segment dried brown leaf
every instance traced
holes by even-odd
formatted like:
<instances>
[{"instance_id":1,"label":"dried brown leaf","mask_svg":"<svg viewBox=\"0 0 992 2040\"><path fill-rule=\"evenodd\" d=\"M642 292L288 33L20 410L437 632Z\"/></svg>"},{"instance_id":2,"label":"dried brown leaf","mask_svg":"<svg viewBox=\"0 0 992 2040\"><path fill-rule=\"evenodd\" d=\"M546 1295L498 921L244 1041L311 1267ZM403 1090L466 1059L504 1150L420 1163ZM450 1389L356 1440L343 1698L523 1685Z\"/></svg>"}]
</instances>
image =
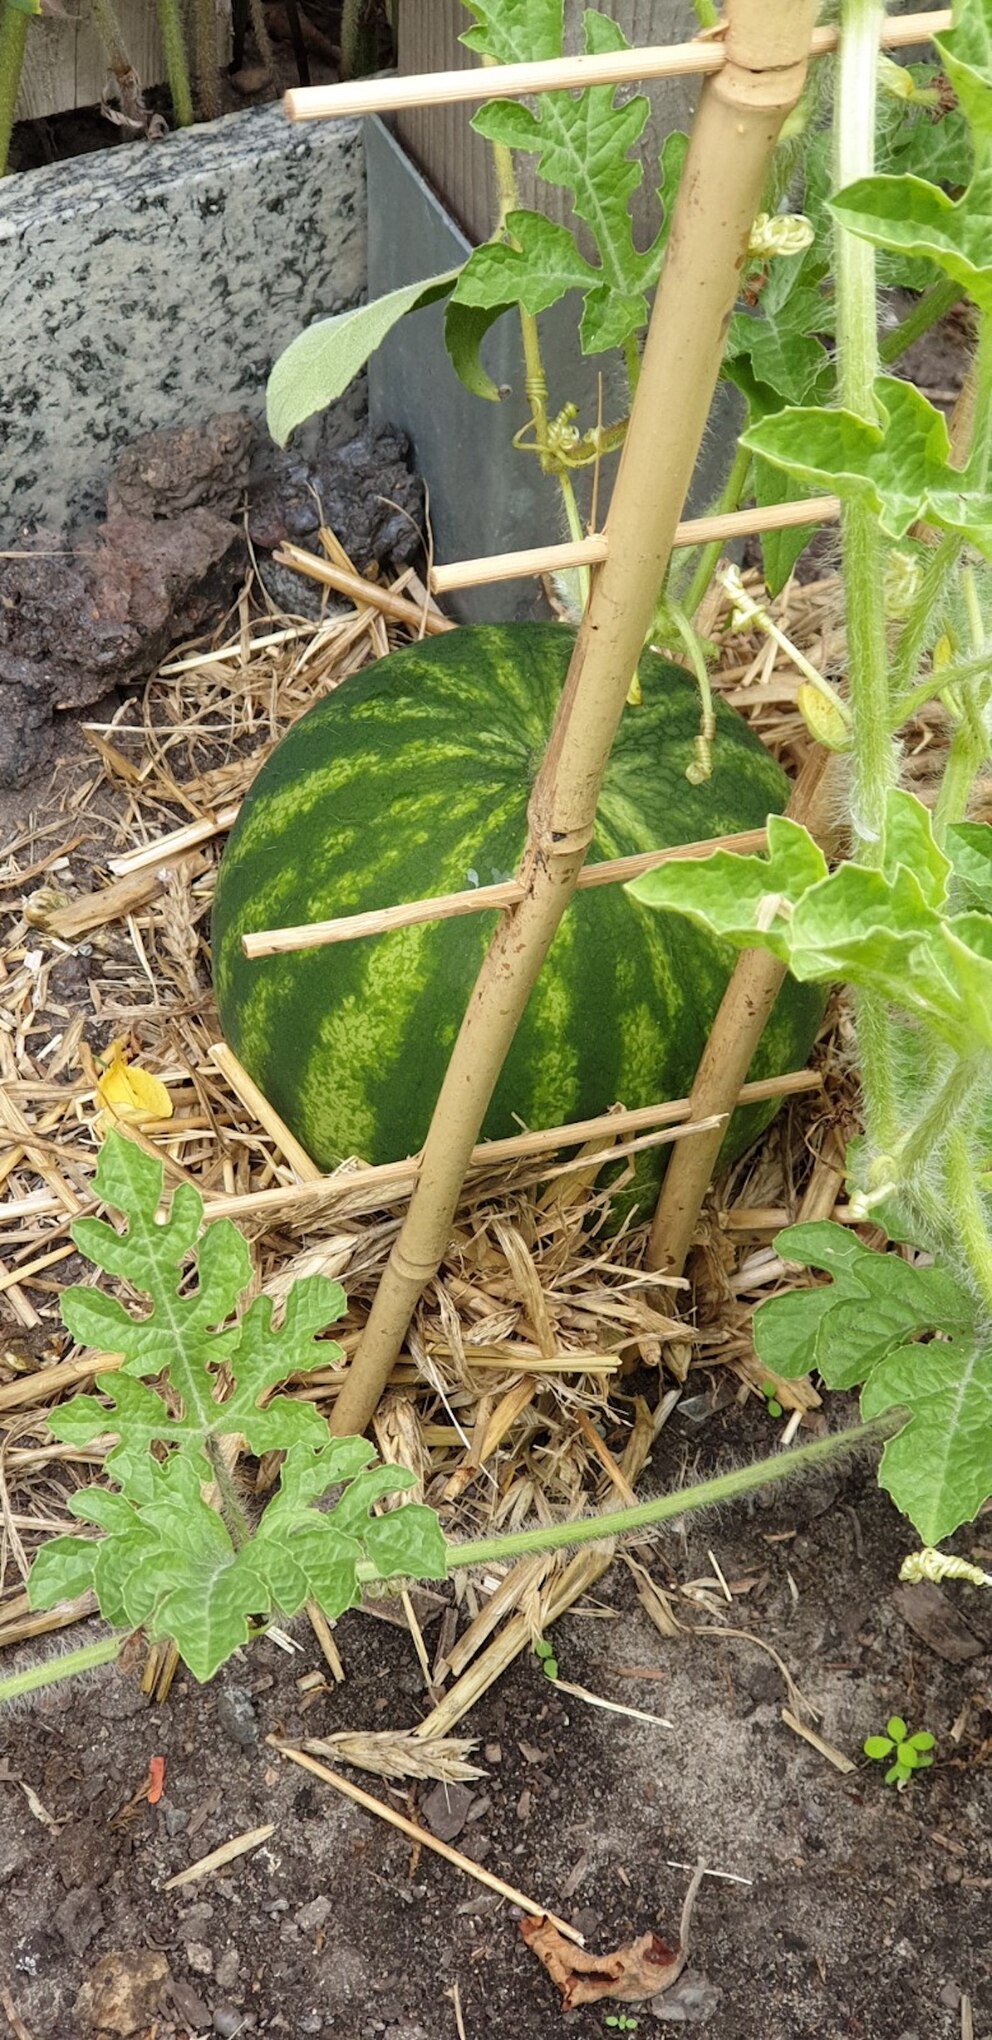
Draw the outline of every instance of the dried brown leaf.
<instances>
[{"instance_id":1,"label":"dried brown leaf","mask_svg":"<svg viewBox=\"0 0 992 2040\"><path fill-rule=\"evenodd\" d=\"M631 1943L600 1957L573 1946L546 1918L525 1917L519 1924L522 1937L546 1968L552 1980L562 1992L562 2011L608 1999L629 2003L645 2002L669 1988L679 1977L686 1958L683 1950L672 1951L656 1933L648 1932Z\"/></svg>"}]
</instances>

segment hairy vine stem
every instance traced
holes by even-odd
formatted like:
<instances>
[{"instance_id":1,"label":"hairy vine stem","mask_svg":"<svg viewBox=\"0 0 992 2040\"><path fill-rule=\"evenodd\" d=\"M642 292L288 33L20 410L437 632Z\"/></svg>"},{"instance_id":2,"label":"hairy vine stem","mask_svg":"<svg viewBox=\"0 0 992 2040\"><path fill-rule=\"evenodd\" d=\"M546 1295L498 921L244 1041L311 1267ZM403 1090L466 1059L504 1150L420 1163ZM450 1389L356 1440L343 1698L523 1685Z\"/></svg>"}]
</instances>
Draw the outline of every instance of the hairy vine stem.
<instances>
[{"instance_id":1,"label":"hairy vine stem","mask_svg":"<svg viewBox=\"0 0 992 2040\"><path fill-rule=\"evenodd\" d=\"M892 737L884 601L884 561L877 516L865 502L851 499L842 511L845 606L853 729L852 819L855 855L863 864L877 865L881 857L886 796L897 779L897 751ZM879 36L884 12L881 0L842 0L840 54L836 87L834 133L834 184L838 190L873 172L875 111ZM871 244L838 225L834 228L838 332L838 389L840 404L862 418L876 419L875 382L878 370L875 254ZM886 1152L895 1142L898 1124L892 1030L884 1001L862 991L857 1000L858 1032L866 1124L871 1142Z\"/></svg>"}]
</instances>

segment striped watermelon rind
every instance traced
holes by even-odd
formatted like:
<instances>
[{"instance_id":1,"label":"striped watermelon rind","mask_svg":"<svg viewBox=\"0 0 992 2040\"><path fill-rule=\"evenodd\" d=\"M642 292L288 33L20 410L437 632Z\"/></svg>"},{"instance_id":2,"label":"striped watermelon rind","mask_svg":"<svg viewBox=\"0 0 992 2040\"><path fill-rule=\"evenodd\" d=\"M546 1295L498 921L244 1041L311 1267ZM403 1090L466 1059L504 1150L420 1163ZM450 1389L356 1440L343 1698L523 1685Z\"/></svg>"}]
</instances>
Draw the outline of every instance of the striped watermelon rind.
<instances>
[{"instance_id":1,"label":"striped watermelon rind","mask_svg":"<svg viewBox=\"0 0 992 2040\"><path fill-rule=\"evenodd\" d=\"M304 714L265 763L246 798L220 865L212 927L215 995L226 1038L270 1102L322 1169L355 1154L374 1164L412 1154L423 1143L444 1070L494 922L486 913L249 963L240 949L243 933L379 908L513 876L526 838L528 794L544 750L572 650L572 631L554 623L470 627L402 649L354 676ZM618 1102L633 1108L687 1093L733 961L732 951L680 920L645 908L617 885L581 892L569 905L504 1065L482 1132L490 1138L592 1116ZM742 720L718 703L712 778L697 788L685 779L700 718L695 685L683 670L647 653L640 665L642 704L624 711L601 792L590 862L756 827L786 801L786 778ZM803 1065L819 1021L821 994L789 981L779 997L750 1074L761 1077ZM768 1123L773 1106L735 1115L724 1152L737 1153ZM646 1157L640 1180L652 1194L663 1165L659 1154Z\"/></svg>"}]
</instances>

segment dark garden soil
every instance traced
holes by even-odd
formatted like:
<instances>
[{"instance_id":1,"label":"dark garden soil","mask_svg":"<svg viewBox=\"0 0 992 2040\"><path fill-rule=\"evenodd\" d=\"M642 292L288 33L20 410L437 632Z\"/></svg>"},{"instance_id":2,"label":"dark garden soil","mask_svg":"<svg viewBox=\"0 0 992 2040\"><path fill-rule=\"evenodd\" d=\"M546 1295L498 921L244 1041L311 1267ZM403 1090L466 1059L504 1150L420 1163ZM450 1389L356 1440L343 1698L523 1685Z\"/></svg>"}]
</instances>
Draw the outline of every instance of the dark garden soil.
<instances>
[{"instance_id":1,"label":"dark garden soil","mask_svg":"<svg viewBox=\"0 0 992 2040\"><path fill-rule=\"evenodd\" d=\"M671 1730L603 1712L554 1691L532 1657L515 1665L465 1723L488 1775L471 1787L398 1789L353 1772L372 1791L455 1837L457 1848L572 1921L599 1951L656 1927L673 1940L690 1866L697 1857L745 1882L705 1879L695 1913L689 1981L668 2004L717 2040L941 2040L967 2032L960 1997L970 1998L978 2039L992 2031L992 1612L976 1589L949 1589L941 1649L973 1653L951 1662L907 1626L895 1577L910 1536L862 1466L703 1520L655 1548L655 1577L719 1593L714 1560L735 1596L726 1618L754 1640L721 1639L711 1606L679 1597L679 1621L710 1631L663 1642L635 1601L629 1573L617 1562L596 1595L554 1631L561 1674L610 1699L668 1717ZM133 2029L151 2040L216 2033L320 2035L330 2040L456 2040L456 1985L466 2040L532 2040L559 2030L558 1995L521 1939L510 1907L267 1748L265 1738L413 1726L429 1706L409 1635L392 1623L355 1612L336 1631L347 1676L304 1711L297 1681L321 1662L308 1630L294 1659L264 1641L206 1690L179 1680L166 1707L149 1708L132 1681L110 1671L50 1692L2 1724L0 1999L14 2035L53 2040L91 2031L73 2005L101 1959L159 1950L169 1969L161 2000ZM674 1418L657 1448L651 1474L660 1483L769 1448L766 1423L732 1408L696 1429ZM899 1794L859 1757L861 1741L896 1711L937 1736L937 1766ZM819 1714L819 1734L858 1762L845 1776L781 1721L785 1684L761 1644L774 1646ZM165 1881L232 1837L271 1822L271 1838L221 1871L169 1893ZM156 1755L166 1759L161 1803L120 1818ZM570 2014L564 2031L600 2036L622 2008L606 2002ZM666 2007L626 2006L642 2040Z\"/></svg>"}]
</instances>

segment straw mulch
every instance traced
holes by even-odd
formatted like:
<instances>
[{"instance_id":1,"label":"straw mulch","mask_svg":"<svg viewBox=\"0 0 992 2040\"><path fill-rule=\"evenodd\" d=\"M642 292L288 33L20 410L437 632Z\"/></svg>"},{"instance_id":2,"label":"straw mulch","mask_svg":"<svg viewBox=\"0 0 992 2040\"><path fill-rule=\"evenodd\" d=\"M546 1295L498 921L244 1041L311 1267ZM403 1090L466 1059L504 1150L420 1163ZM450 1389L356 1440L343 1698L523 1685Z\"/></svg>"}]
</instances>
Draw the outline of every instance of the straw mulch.
<instances>
[{"instance_id":1,"label":"straw mulch","mask_svg":"<svg viewBox=\"0 0 992 2040\"><path fill-rule=\"evenodd\" d=\"M28 1617L22 1583L38 1541L67 1527L66 1495L92 1477L100 1448L81 1454L50 1442L45 1423L50 1403L92 1377L97 1357L73 1352L59 1326L59 1287L82 1273L68 1234L74 1215L92 1206L99 1058L112 1042L167 1085L174 1113L136 1134L164 1160L167 1183L194 1182L210 1210L238 1217L252 1243L260 1285L278 1297L296 1274L318 1270L341 1279L349 1299L341 1342L353 1353L410 1184L363 1192L361 1166L344 1168L330 1192L306 1187L307 1164L218 1053L205 941L216 859L240 798L273 743L316 697L411 633L374 606L336 606L318 624L260 613L250 587L214 645L174 661L106 724L87 726L91 755L79 769L57 771L29 826L0 851L0 958L4 995L0 1031L0 1431L0 1646L85 1614L82 1604L49 1617ZM844 1013L836 1010L820 1044L825 1089L787 1105L765 1143L718 1188L703 1223L693 1318L683 1284L664 1291L640 1267L644 1235L603 1236L593 1170L536 1163L470 1179L447 1262L425 1296L375 1429L381 1453L410 1467L450 1531L575 1514L631 1489L689 1371L688 1395L711 1391L719 1362L723 1397L761 1391L747 1328L751 1304L784 1274L769 1241L781 1223L830 1212L841 1190L843 1145L855 1122ZM473 1585L459 1587L473 1625L447 1660L462 1676L431 1722L442 1736L506 1660L602 1572L609 1555L596 1549L566 1563L519 1566L483 1609ZM798 675L771 641L728 634L717 682L791 768L799 765L808 739L795 706ZM835 672L842 661L835 585L788 591L776 613L810 657ZM806 1383L781 1391L787 1426L809 1419L818 1398ZM671 1379L646 1401L635 1373L666 1364ZM408 574L395 590L423 617L429 597ZM337 1388L331 1367L307 1391L329 1409ZM717 602L706 627L720 637L729 620ZM921 756L932 732L921 724Z\"/></svg>"}]
</instances>

